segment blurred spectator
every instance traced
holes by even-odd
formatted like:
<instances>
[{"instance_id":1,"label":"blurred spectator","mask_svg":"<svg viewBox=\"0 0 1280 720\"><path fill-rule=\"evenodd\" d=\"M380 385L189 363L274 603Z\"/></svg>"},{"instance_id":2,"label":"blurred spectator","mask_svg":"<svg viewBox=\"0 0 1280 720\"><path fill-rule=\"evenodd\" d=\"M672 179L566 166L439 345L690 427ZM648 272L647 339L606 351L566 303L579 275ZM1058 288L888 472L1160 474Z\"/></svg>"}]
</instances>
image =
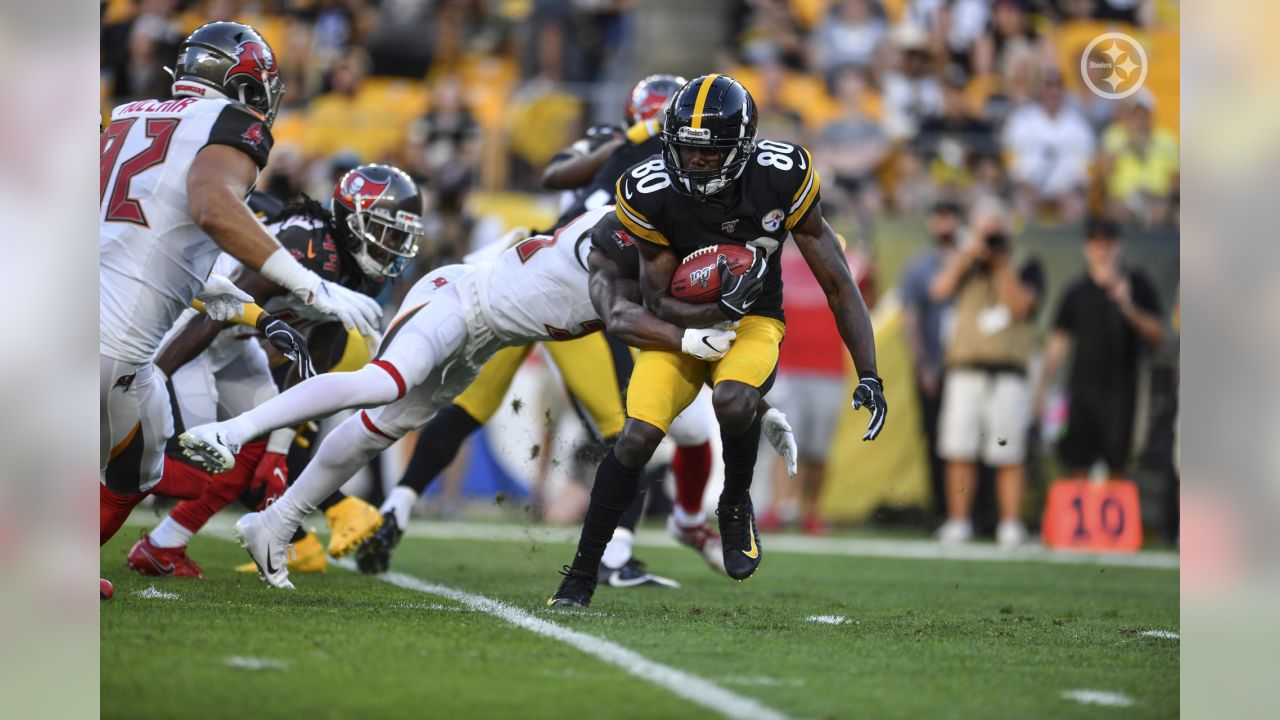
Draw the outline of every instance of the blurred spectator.
<instances>
[{"instance_id":1,"label":"blurred spectator","mask_svg":"<svg viewBox=\"0 0 1280 720\"><path fill-rule=\"evenodd\" d=\"M972 501L976 492L978 460L995 468L998 516L997 541L1002 548L1017 547L1027 536L1021 513L1025 479L1025 463L1031 406L1027 367L1036 342L1034 313L1044 289L1044 271L1034 259L1015 266L1014 250L1001 218L993 213L977 221L964 246L950 257L930 284L930 297L936 302L955 300L955 333L945 353L945 372L939 416L938 452L946 462L947 521L938 529L938 540L948 544L968 541L972 536Z\"/></svg>"},{"instance_id":2,"label":"blurred spectator","mask_svg":"<svg viewBox=\"0 0 1280 720\"><path fill-rule=\"evenodd\" d=\"M989 122L974 116L969 110L963 78L952 72L944 89L942 113L925 118L921 124L919 133L915 140L915 147L920 156L933 184L940 189L962 189L974 184L979 163L999 163L994 130Z\"/></svg>"},{"instance_id":3,"label":"blurred spectator","mask_svg":"<svg viewBox=\"0 0 1280 720\"><path fill-rule=\"evenodd\" d=\"M1155 287L1143 272L1121 264L1119 228L1110 220L1091 223L1086 233L1084 246L1085 274L1066 289L1056 313L1053 331L1046 344L1043 369L1035 396L1036 416L1040 415L1047 385L1052 382L1074 345L1073 361L1068 383L1069 413L1066 432L1059 445L1060 458L1069 475L1084 476L1095 462L1102 461L1113 478L1126 476L1133 437L1140 354L1146 349L1159 345L1165 334Z\"/></svg>"},{"instance_id":4,"label":"blurred spectator","mask_svg":"<svg viewBox=\"0 0 1280 720\"><path fill-rule=\"evenodd\" d=\"M440 188L456 188L471 185L478 161L479 128L474 117L463 103L462 85L458 77L450 75L441 78L436 82L429 111L411 126L409 133L408 162L410 172L427 180L427 184L438 192Z\"/></svg>"},{"instance_id":5,"label":"blurred spectator","mask_svg":"<svg viewBox=\"0 0 1280 720\"><path fill-rule=\"evenodd\" d=\"M887 28L882 9L870 0L839 0L829 8L827 20L819 24L816 31L810 40L813 54L813 65L820 73L828 74L837 68L849 65L869 69L875 61L879 47L887 32Z\"/></svg>"},{"instance_id":6,"label":"blurred spectator","mask_svg":"<svg viewBox=\"0 0 1280 720\"><path fill-rule=\"evenodd\" d=\"M896 67L885 75L883 86L884 109L883 128L892 141L902 141L915 135L923 118L941 113L943 104L941 84L931 71L934 59L927 43L928 37L918 27L904 24L896 27L893 33L893 45L898 55Z\"/></svg>"},{"instance_id":7,"label":"blurred spectator","mask_svg":"<svg viewBox=\"0 0 1280 720\"><path fill-rule=\"evenodd\" d=\"M1179 144L1176 135L1162 128L1153 127L1154 99L1145 91L1140 91L1122 114L1103 134L1098 176L1104 181L1109 217L1125 220L1135 220L1145 225L1165 224L1174 218L1180 173Z\"/></svg>"},{"instance_id":8,"label":"blurred spectator","mask_svg":"<svg viewBox=\"0 0 1280 720\"><path fill-rule=\"evenodd\" d=\"M962 210L958 204L948 201L935 203L927 218L927 228L934 244L912 258L904 270L899 283L903 312L903 332L913 363L925 435L929 448L931 477L935 507L939 514L945 511L943 484L943 464L937 452L937 433L943 371L945 325L949 321L952 299L935 300L930 293L930 287L937 274L956 252L957 239L963 224Z\"/></svg>"},{"instance_id":9,"label":"blurred spectator","mask_svg":"<svg viewBox=\"0 0 1280 720\"><path fill-rule=\"evenodd\" d=\"M737 0L727 5L730 32L738 48L741 61L752 65L766 58L778 58L788 67L797 68L803 66L810 41L801 30L786 0Z\"/></svg>"},{"instance_id":10,"label":"blurred spectator","mask_svg":"<svg viewBox=\"0 0 1280 720\"><path fill-rule=\"evenodd\" d=\"M832 76L833 92L838 108L838 115L819 130L811 149L814 157L828 183L825 189L824 205L836 206L840 213L851 211L860 216L868 215L876 208L878 199L875 174L891 149L888 140L878 124L865 113L868 104L865 71L853 66L845 66L836 70Z\"/></svg>"},{"instance_id":11,"label":"blurred spectator","mask_svg":"<svg viewBox=\"0 0 1280 720\"><path fill-rule=\"evenodd\" d=\"M183 35L174 17L176 0L145 0L137 5L137 13L130 21L116 26L103 28L101 49L103 66L112 82L111 94L119 102L144 98L167 98L172 80L163 68L174 63Z\"/></svg>"},{"instance_id":12,"label":"blurred spectator","mask_svg":"<svg viewBox=\"0 0 1280 720\"><path fill-rule=\"evenodd\" d=\"M986 30L973 46L972 67L975 74L984 75L993 73L1003 67L1009 55L1030 50L1040 65L1051 62L1049 45L1031 22L1028 11L1031 4L1029 0L996 0L991 13L991 22Z\"/></svg>"},{"instance_id":13,"label":"blurred spectator","mask_svg":"<svg viewBox=\"0 0 1280 720\"><path fill-rule=\"evenodd\" d=\"M927 30L930 34L935 52L946 53L949 63L966 74L973 73L972 55L974 46L987 30L991 9L991 0L910 0L905 12L905 20Z\"/></svg>"},{"instance_id":14,"label":"blurred spectator","mask_svg":"<svg viewBox=\"0 0 1280 720\"><path fill-rule=\"evenodd\" d=\"M1058 219L1075 220L1083 217L1085 207L1083 191L1088 179L1088 170L1095 148L1094 134L1084 116L1065 102L1065 91L1060 77L1050 76L1043 82L1037 102L1025 105L1013 111L1008 120L1001 138L1005 150L1010 156L1010 175L1015 184L1015 203L1023 217L1033 217L1038 211L1053 212Z\"/></svg>"},{"instance_id":15,"label":"blurred spectator","mask_svg":"<svg viewBox=\"0 0 1280 720\"><path fill-rule=\"evenodd\" d=\"M774 261L781 263L783 282L786 288L783 307L787 317L787 335L779 351L777 380L768 397L786 415L794 431L798 447L798 472L793 478L779 472L769 508L759 519L760 530L775 531L799 521L804 532L811 535L825 534L827 529L819 510L819 501L825 479L827 457L840 414L846 406L845 391L848 368L848 355L823 292L799 249L791 242ZM869 260L855 252L846 250L846 260L869 305L875 304Z\"/></svg>"}]
</instances>

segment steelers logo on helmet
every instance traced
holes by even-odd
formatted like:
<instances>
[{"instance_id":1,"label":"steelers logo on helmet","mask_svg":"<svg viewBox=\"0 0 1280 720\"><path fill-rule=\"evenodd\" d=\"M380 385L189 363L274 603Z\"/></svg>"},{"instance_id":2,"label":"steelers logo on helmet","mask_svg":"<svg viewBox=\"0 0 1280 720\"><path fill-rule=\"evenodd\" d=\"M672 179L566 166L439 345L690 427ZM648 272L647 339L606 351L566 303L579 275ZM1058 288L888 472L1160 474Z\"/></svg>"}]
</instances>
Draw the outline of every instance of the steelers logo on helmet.
<instances>
[{"instance_id":1,"label":"steelers logo on helmet","mask_svg":"<svg viewBox=\"0 0 1280 720\"><path fill-rule=\"evenodd\" d=\"M375 279L399 276L418 252L423 233L421 214L423 202L418 185L406 173L390 165L368 164L353 168L340 179L334 191L333 213L336 225L347 249L365 274Z\"/></svg>"},{"instance_id":2,"label":"steelers logo on helmet","mask_svg":"<svg viewBox=\"0 0 1280 720\"><path fill-rule=\"evenodd\" d=\"M684 86L672 100L666 111L664 127L660 137L663 147L663 162L677 191L703 201L727 188L742 175L755 148L758 119L755 103L746 88L729 76L712 74L696 78Z\"/></svg>"}]
</instances>

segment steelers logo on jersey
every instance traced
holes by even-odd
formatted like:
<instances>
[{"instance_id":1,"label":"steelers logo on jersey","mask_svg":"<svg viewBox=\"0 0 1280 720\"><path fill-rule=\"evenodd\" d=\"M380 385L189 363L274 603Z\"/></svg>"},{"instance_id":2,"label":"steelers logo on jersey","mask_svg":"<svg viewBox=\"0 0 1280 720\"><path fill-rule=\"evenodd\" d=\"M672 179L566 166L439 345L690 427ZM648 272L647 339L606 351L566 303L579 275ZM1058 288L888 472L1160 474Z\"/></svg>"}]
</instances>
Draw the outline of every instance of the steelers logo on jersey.
<instances>
[{"instance_id":1,"label":"steelers logo on jersey","mask_svg":"<svg viewBox=\"0 0 1280 720\"><path fill-rule=\"evenodd\" d=\"M774 209L764 216L761 221L763 229L767 232L776 232L781 225L785 217L782 209Z\"/></svg>"}]
</instances>

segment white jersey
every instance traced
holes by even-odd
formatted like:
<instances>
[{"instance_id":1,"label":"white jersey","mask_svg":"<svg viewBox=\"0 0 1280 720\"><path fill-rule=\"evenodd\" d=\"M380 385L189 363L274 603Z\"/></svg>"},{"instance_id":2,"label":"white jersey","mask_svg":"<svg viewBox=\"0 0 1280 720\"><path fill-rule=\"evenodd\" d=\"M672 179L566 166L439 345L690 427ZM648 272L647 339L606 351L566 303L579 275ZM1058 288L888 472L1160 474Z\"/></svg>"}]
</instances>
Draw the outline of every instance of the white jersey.
<instances>
[{"instance_id":1,"label":"white jersey","mask_svg":"<svg viewBox=\"0 0 1280 720\"><path fill-rule=\"evenodd\" d=\"M191 218L187 188L187 174L198 152L209 144L225 144L244 151L260 168L265 166L272 140L265 122L245 107L222 99L181 98L167 101L145 100L117 106L101 139L100 232L100 354L139 364L151 361L164 336L204 284L221 250Z\"/></svg>"},{"instance_id":2,"label":"white jersey","mask_svg":"<svg viewBox=\"0 0 1280 720\"><path fill-rule=\"evenodd\" d=\"M589 297L587 256L591 250L591 229L603 218L613 213L613 205L608 205L585 213L563 227L552 236L534 236L521 241L505 251L491 263L480 266L466 281L475 284L482 315L499 339L505 343L526 342L536 340L563 340L581 336L605 328Z\"/></svg>"}]
</instances>

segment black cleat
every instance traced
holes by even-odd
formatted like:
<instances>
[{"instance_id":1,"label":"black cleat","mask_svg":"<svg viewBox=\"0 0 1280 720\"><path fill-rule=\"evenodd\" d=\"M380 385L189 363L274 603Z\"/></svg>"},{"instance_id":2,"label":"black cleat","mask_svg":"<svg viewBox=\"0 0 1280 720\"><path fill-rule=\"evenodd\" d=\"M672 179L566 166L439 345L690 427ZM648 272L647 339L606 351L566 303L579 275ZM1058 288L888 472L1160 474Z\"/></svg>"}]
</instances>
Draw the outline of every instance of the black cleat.
<instances>
[{"instance_id":1,"label":"black cleat","mask_svg":"<svg viewBox=\"0 0 1280 720\"><path fill-rule=\"evenodd\" d=\"M557 590L547 602L548 607L580 607L584 608L589 606L597 584L597 574L576 570L567 565L560 570L564 578Z\"/></svg>"},{"instance_id":2,"label":"black cleat","mask_svg":"<svg viewBox=\"0 0 1280 720\"><path fill-rule=\"evenodd\" d=\"M633 557L625 563L622 567L614 569L601 564L598 580L610 586L623 588L636 587L646 585L655 585L679 589L680 585L677 581L656 575L648 571L644 563Z\"/></svg>"},{"instance_id":3,"label":"black cleat","mask_svg":"<svg viewBox=\"0 0 1280 720\"><path fill-rule=\"evenodd\" d=\"M720 505L717 510L726 573L733 579L741 581L751 576L759 566L762 556L752 503L749 497L737 505Z\"/></svg>"},{"instance_id":4,"label":"black cleat","mask_svg":"<svg viewBox=\"0 0 1280 720\"><path fill-rule=\"evenodd\" d=\"M399 543L403 535L403 531L400 527L393 512L385 512L383 525L367 540L358 547L355 554L358 568L363 574L379 574L388 571L392 551Z\"/></svg>"}]
</instances>

